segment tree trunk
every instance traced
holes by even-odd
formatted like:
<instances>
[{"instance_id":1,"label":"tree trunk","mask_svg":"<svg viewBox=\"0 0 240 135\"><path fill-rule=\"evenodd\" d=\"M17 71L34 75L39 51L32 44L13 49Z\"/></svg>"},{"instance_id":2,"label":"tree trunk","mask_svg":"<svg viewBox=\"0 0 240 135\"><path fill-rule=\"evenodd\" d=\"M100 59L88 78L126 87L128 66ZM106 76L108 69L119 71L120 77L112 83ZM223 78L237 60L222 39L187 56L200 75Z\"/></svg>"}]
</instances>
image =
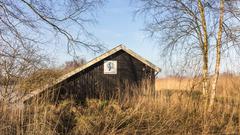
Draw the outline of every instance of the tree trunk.
<instances>
[{"instance_id":1,"label":"tree trunk","mask_svg":"<svg viewBox=\"0 0 240 135\"><path fill-rule=\"evenodd\" d=\"M202 48L203 62L202 72L203 76L202 83L203 87L202 90L204 98L203 101L203 130L202 134L208 134L208 130L207 115L207 111L208 88L208 80L209 76L208 65L208 38L207 27L205 17L205 13L203 5L201 0L198 0L198 9L200 13L201 20L201 24L203 33L203 44Z\"/></svg>"},{"instance_id":2,"label":"tree trunk","mask_svg":"<svg viewBox=\"0 0 240 135\"><path fill-rule=\"evenodd\" d=\"M224 9L224 0L221 0L220 5L220 10L219 23L219 27L217 40L216 47L216 60L215 69L215 73L213 77L212 88L210 97L209 110L210 111L212 110L212 106L213 106L216 94L216 89L217 83L219 76L220 67L221 51L222 34L223 25Z\"/></svg>"},{"instance_id":3,"label":"tree trunk","mask_svg":"<svg viewBox=\"0 0 240 135\"><path fill-rule=\"evenodd\" d=\"M203 59L203 65L202 69L203 77L203 87L202 92L203 90L203 95L206 96L208 92L208 75L209 77L208 70L208 38L207 27L205 17L204 8L202 4L201 0L198 0L198 8L200 13L201 19L202 28L203 34L203 45L202 49Z\"/></svg>"}]
</instances>

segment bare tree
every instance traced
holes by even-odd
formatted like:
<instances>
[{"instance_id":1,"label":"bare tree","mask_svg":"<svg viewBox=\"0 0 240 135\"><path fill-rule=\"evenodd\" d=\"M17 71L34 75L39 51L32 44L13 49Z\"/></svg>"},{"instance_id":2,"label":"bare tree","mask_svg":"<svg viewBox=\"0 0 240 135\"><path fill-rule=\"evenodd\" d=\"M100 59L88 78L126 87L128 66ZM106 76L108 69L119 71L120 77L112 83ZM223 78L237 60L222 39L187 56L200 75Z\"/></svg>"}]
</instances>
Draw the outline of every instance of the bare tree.
<instances>
[{"instance_id":1,"label":"bare tree","mask_svg":"<svg viewBox=\"0 0 240 135\"><path fill-rule=\"evenodd\" d=\"M0 100L4 100L8 102L12 100L12 98L16 98L15 97L18 92L16 91L16 87L19 81L27 77L36 70L40 68L45 67L45 62L47 62L47 58L42 54L39 52L37 47L33 45L25 44L24 43L24 47L20 45L16 44L12 47L11 44L6 44L3 42L1 42L1 46L0 51L1 49L0 58L0 72L1 76L0 91Z\"/></svg>"},{"instance_id":2,"label":"bare tree","mask_svg":"<svg viewBox=\"0 0 240 135\"><path fill-rule=\"evenodd\" d=\"M86 64L86 59L85 58L77 57L78 58L74 58L74 59L70 61L66 61L64 65L64 69L74 69L83 65Z\"/></svg>"},{"instance_id":3,"label":"bare tree","mask_svg":"<svg viewBox=\"0 0 240 135\"><path fill-rule=\"evenodd\" d=\"M163 52L172 55L178 55L180 56L184 53L190 59L197 57L201 58L202 72L203 96L204 94L208 98L210 93L211 97L211 103L212 105L215 97L216 89L216 85L221 67L220 62L222 54L227 52L232 48L238 48L239 44L240 12L239 1L207 0L172 0L167 2L163 0L141 0L141 6L137 12L145 15L148 22L149 22L145 29L150 32L153 37L159 39ZM209 91L209 83L211 74L215 74L213 78L212 89L213 90ZM212 72L212 69L210 65L211 62L215 64L215 72ZM230 50L232 51L235 49Z\"/></svg>"},{"instance_id":4,"label":"bare tree","mask_svg":"<svg viewBox=\"0 0 240 135\"><path fill-rule=\"evenodd\" d=\"M0 0L0 67L1 79L0 92L5 96L10 95L13 85L14 87L20 78L22 79L30 74L35 70L44 67L44 63L48 61L47 57L44 56L43 50L49 47L50 44L59 43L66 45L69 53L74 54L77 48L90 50L94 52L98 52L101 51L102 47L98 41L92 34L87 31L87 24L95 22L95 10L103 4L103 0L28 0Z\"/></svg>"},{"instance_id":5,"label":"bare tree","mask_svg":"<svg viewBox=\"0 0 240 135\"><path fill-rule=\"evenodd\" d=\"M213 104L215 99L216 91L217 79L218 81L220 71L220 67L221 53L222 36L223 31L223 27L224 11L224 4L225 0L220 0L220 6L219 25L217 38L216 49L216 56L215 73L213 79L212 86L210 101L209 107L209 111L213 110L212 109Z\"/></svg>"},{"instance_id":6,"label":"bare tree","mask_svg":"<svg viewBox=\"0 0 240 135\"><path fill-rule=\"evenodd\" d=\"M55 37L64 38L64 40L60 40L61 42L65 41L68 46L69 51L74 47L83 47L89 49L93 51L99 51L101 48L100 44L96 44L95 39L91 34L87 32L85 25L89 23L94 21L94 12L96 8L102 4L102 0L64 0L60 1L56 0L46 0L42 1L36 0L0 0L0 11L1 17L0 16L1 41L8 42L13 39L17 41L22 44L26 41L34 43L42 43L46 42L46 35Z\"/></svg>"}]
</instances>

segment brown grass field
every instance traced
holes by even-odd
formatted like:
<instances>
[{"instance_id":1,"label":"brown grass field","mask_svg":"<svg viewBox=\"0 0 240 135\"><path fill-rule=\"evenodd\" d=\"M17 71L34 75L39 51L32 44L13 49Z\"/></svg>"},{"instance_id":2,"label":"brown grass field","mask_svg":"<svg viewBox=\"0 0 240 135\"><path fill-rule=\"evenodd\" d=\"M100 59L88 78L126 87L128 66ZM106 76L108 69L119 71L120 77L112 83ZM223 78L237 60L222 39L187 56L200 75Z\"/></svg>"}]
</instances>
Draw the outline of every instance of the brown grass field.
<instances>
[{"instance_id":1,"label":"brown grass field","mask_svg":"<svg viewBox=\"0 0 240 135\"><path fill-rule=\"evenodd\" d=\"M0 106L0 135L50 135L97 135L132 135L149 134L153 135L182 134L240 134L240 108L238 100L232 100L232 96L236 99L239 98L240 78L236 76L221 76L218 85L218 97L211 113L204 110L204 101L201 96L200 85L196 85L193 93L190 89L194 81L189 78L174 78L172 77L157 79L156 83L157 95L140 95L130 98L126 98L124 102L119 102L115 100L93 99L88 99L85 104L78 104L74 101L70 100L65 100L58 104L45 103L33 104L27 107L23 111L9 109L9 106L3 103Z\"/></svg>"},{"instance_id":2,"label":"brown grass field","mask_svg":"<svg viewBox=\"0 0 240 135\"><path fill-rule=\"evenodd\" d=\"M195 79L184 77L168 77L164 78L157 78L155 86L157 91L166 90L177 90L188 91L192 90L199 91L202 89L200 79L197 78ZM230 75L221 75L219 78L217 86L217 96L224 97L232 97L239 96L240 88L240 76ZM195 87L193 88L192 86L194 85ZM211 82L210 83L211 85Z\"/></svg>"}]
</instances>

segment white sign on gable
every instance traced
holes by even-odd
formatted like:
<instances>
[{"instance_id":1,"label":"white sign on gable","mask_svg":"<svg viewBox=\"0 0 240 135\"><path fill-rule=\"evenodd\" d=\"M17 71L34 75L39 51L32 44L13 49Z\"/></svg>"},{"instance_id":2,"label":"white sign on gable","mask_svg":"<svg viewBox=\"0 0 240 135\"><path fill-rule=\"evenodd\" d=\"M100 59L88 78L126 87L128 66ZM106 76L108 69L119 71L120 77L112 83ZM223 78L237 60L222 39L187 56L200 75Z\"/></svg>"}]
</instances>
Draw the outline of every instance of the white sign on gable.
<instances>
[{"instance_id":1,"label":"white sign on gable","mask_svg":"<svg viewBox=\"0 0 240 135\"><path fill-rule=\"evenodd\" d=\"M117 61L111 60L107 60L109 61L104 61L104 74L117 74Z\"/></svg>"}]
</instances>

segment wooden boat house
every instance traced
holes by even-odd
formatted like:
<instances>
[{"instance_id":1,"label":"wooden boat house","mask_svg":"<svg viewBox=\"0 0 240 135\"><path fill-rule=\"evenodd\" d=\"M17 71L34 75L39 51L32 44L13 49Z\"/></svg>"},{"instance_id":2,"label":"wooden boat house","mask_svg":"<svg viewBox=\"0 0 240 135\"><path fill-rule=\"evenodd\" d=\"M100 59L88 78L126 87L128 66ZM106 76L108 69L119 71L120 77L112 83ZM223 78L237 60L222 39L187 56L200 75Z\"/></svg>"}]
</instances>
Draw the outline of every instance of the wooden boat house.
<instances>
[{"instance_id":1,"label":"wooden boat house","mask_svg":"<svg viewBox=\"0 0 240 135\"><path fill-rule=\"evenodd\" d=\"M56 102L63 99L69 98L73 98L77 100L80 100L88 98L115 98L124 95L132 95L135 93L143 93L143 91L147 89L151 91L155 91L155 79L156 73L160 72L160 68L156 66L124 46L120 45L94 59L82 66L64 75L58 79L52 84L40 89L34 91L23 98L23 102L25 103L31 100L35 97L41 97L40 100L47 100L41 98L46 98Z\"/></svg>"}]
</instances>

